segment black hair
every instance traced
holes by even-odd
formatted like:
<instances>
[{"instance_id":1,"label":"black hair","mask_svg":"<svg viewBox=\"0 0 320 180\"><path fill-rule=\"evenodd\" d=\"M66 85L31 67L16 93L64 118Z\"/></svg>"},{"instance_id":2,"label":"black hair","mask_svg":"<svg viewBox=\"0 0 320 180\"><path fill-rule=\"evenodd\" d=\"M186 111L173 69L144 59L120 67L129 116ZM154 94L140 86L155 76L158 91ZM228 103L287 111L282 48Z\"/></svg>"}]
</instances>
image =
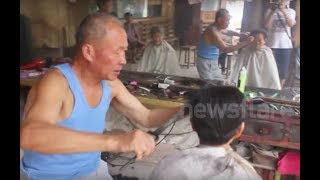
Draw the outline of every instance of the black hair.
<instances>
[{"instance_id":1,"label":"black hair","mask_svg":"<svg viewBox=\"0 0 320 180\"><path fill-rule=\"evenodd\" d=\"M124 14L124 17L131 17L132 15L132 13L128 12Z\"/></svg>"},{"instance_id":2,"label":"black hair","mask_svg":"<svg viewBox=\"0 0 320 180\"><path fill-rule=\"evenodd\" d=\"M236 87L230 86L208 86L201 89L197 92L189 96L189 102L191 106L192 112L190 115L191 123L193 128L197 133L199 137L201 144L214 145L221 145L226 143L234 136L236 132L239 128L245 117L245 106L244 95Z\"/></svg>"},{"instance_id":3,"label":"black hair","mask_svg":"<svg viewBox=\"0 0 320 180\"><path fill-rule=\"evenodd\" d=\"M254 36L258 34L262 34L264 37L264 39L267 39L267 31L266 31L263 29L256 29L250 32L251 37L252 36Z\"/></svg>"},{"instance_id":4,"label":"black hair","mask_svg":"<svg viewBox=\"0 0 320 180\"><path fill-rule=\"evenodd\" d=\"M229 14L229 11L226 9L221 9L223 8L220 9L216 12L215 19L219 19L217 18L223 17L228 14Z\"/></svg>"}]
</instances>

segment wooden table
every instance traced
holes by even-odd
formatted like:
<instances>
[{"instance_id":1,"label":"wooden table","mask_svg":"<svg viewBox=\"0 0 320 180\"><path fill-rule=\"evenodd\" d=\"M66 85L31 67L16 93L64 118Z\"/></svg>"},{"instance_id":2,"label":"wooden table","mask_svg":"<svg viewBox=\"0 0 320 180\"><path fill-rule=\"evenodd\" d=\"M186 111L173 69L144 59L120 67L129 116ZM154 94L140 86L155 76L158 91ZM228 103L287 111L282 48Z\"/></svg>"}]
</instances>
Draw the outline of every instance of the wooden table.
<instances>
[{"instance_id":1,"label":"wooden table","mask_svg":"<svg viewBox=\"0 0 320 180\"><path fill-rule=\"evenodd\" d=\"M157 99L144 96L135 95L140 102L146 106L151 108L158 107L177 107L182 105L184 103L178 101L167 99ZM39 78L25 79L20 79L20 86L32 88L31 87L34 85L42 78L40 76Z\"/></svg>"},{"instance_id":2,"label":"wooden table","mask_svg":"<svg viewBox=\"0 0 320 180\"><path fill-rule=\"evenodd\" d=\"M246 120L246 127L244 132L240 138L241 141L246 141L254 143L277 146L278 147L300 150L300 115L291 117L287 116L277 116L276 114L275 118L270 119L266 118L248 117ZM184 103L180 100L168 99L161 99L154 97L143 96L135 95L141 103L148 107L152 108L157 107L175 107L180 106ZM33 79L20 79L20 87L30 87L37 83L41 78L35 78ZM269 177L274 176L274 168L260 164L253 164L255 168L268 169L263 171L266 172ZM262 92L266 94L273 94L280 91L264 89L248 87L247 86L246 91L251 91ZM277 101L272 103L284 102L285 104L294 105L292 106L298 105L294 102L289 102L290 99L284 97L271 99L271 100L275 100ZM291 135L295 135L299 138L294 141L290 140ZM266 129L266 132L262 131ZM134 79L136 77L131 77ZM279 134L281 135L279 139ZM270 133L268 134L269 129ZM297 132L299 135L297 136ZM300 108L300 102L299 105Z\"/></svg>"},{"instance_id":3,"label":"wooden table","mask_svg":"<svg viewBox=\"0 0 320 180\"><path fill-rule=\"evenodd\" d=\"M268 116L264 117L256 116L264 112L264 109L261 110L254 106L252 110L248 108L249 115L246 119L246 127L244 133L240 139L246 141L271 145L288 148L300 149L300 115L288 115L284 114L282 110L274 111L269 110L266 112ZM265 94L264 96L266 104L283 104L289 106L293 106L300 110L300 103L293 101L289 93L284 90L281 91L268 89L258 88L246 87L246 91L253 91L261 94ZM148 108L165 107L177 107L183 105L183 99L158 98L157 96L150 96L153 94L138 94L131 92L143 104ZM124 82L136 80L140 83L152 82L159 79L154 78L154 74L131 72L123 72L119 78ZM30 87L37 83L41 78L37 78L33 79L20 79L20 85ZM278 98L270 98L271 94L279 93ZM191 78L190 82L196 82L197 80ZM185 80L189 81L187 77Z\"/></svg>"}]
</instances>

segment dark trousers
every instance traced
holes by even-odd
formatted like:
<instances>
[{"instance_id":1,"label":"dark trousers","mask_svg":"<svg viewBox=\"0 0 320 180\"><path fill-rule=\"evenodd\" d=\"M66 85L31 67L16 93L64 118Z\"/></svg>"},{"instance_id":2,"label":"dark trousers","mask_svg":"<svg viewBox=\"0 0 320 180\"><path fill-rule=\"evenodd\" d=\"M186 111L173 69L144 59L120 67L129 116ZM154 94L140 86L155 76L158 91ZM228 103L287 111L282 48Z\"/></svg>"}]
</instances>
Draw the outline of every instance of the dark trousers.
<instances>
[{"instance_id":1,"label":"dark trousers","mask_svg":"<svg viewBox=\"0 0 320 180\"><path fill-rule=\"evenodd\" d=\"M276 62L279 74L280 80L285 79L289 78L288 77L289 60L291 55L292 49L272 49Z\"/></svg>"},{"instance_id":2,"label":"dark trousers","mask_svg":"<svg viewBox=\"0 0 320 180\"><path fill-rule=\"evenodd\" d=\"M218 59L218 63L221 68L221 71L225 71L225 63L226 65L225 61L227 56L227 53L224 53L220 54Z\"/></svg>"}]
</instances>

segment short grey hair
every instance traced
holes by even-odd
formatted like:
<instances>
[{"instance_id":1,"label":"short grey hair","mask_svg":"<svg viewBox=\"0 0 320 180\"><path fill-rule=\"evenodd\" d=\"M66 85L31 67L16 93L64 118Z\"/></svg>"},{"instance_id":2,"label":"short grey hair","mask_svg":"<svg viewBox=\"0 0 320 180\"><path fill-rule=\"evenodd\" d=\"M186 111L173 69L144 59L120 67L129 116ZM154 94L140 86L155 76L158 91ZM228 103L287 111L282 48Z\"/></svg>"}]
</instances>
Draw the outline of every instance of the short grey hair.
<instances>
[{"instance_id":1,"label":"short grey hair","mask_svg":"<svg viewBox=\"0 0 320 180\"><path fill-rule=\"evenodd\" d=\"M76 37L76 48L80 47L84 42L90 42L97 41L103 38L107 35L107 28L110 23L115 23L122 27L123 27L123 23L121 21L114 17L106 13L98 12L97 13L91 14L86 16L81 22L77 30Z\"/></svg>"}]
</instances>

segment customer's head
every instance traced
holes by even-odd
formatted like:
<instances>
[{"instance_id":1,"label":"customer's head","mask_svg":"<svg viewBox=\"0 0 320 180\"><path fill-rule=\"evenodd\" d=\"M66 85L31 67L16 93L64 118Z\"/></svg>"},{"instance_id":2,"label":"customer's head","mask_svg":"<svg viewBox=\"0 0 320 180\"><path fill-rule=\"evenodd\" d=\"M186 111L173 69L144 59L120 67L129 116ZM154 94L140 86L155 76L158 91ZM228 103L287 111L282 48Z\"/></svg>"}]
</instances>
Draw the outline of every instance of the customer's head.
<instances>
[{"instance_id":1,"label":"customer's head","mask_svg":"<svg viewBox=\"0 0 320 180\"><path fill-rule=\"evenodd\" d=\"M190 96L189 102L192 108L191 115L191 123L193 128L197 133L199 137L201 144L212 145L217 146L231 143L233 139L240 137L241 134L244 128L244 124L243 122L245 113L244 100L244 95L236 87L228 86L210 86L200 90L196 93Z\"/></svg>"},{"instance_id":2,"label":"customer's head","mask_svg":"<svg viewBox=\"0 0 320 180\"><path fill-rule=\"evenodd\" d=\"M112 13L113 9L113 7L112 0L96 0L97 4L99 8L99 12Z\"/></svg>"},{"instance_id":3,"label":"customer's head","mask_svg":"<svg viewBox=\"0 0 320 180\"><path fill-rule=\"evenodd\" d=\"M250 36L253 36L254 38L253 45L256 49L260 49L265 45L267 37L267 32L265 30L261 29L257 29L252 31L251 30Z\"/></svg>"},{"instance_id":4,"label":"customer's head","mask_svg":"<svg viewBox=\"0 0 320 180\"><path fill-rule=\"evenodd\" d=\"M152 42L152 43L156 45L160 45L162 42L164 38L164 30L162 26L153 26L150 31Z\"/></svg>"},{"instance_id":5,"label":"customer's head","mask_svg":"<svg viewBox=\"0 0 320 180\"><path fill-rule=\"evenodd\" d=\"M229 25L231 17L228 10L224 9L220 9L216 12L215 19L215 23L218 27L220 29L226 29Z\"/></svg>"}]
</instances>

